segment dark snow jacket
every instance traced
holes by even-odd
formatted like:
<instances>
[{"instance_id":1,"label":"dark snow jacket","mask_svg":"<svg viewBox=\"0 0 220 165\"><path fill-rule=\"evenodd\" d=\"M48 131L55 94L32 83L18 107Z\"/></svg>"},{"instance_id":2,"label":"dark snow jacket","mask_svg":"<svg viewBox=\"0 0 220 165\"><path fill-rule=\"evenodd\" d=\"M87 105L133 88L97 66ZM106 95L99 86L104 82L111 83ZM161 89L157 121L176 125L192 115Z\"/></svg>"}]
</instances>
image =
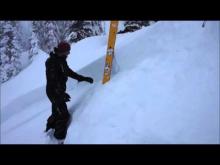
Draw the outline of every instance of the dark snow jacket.
<instances>
[{"instance_id":1,"label":"dark snow jacket","mask_svg":"<svg viewBox=\"0 0 220 165\"><path fill-rule=\"evenodd\" d=\"M68 65L66 61L66 58L60 57L58 57L55 53L51 52L50 55L45 64L46 66L46 76L47 80L46 91L47 95L51 101L53 103L57 103L57 104L68 101L69 97L69 95L65 93L66 89L66 83L68 79L68 77L70 77L79 81L88 81L88 78L78 74L71 70Z\"/></svg>"}]
</instances>

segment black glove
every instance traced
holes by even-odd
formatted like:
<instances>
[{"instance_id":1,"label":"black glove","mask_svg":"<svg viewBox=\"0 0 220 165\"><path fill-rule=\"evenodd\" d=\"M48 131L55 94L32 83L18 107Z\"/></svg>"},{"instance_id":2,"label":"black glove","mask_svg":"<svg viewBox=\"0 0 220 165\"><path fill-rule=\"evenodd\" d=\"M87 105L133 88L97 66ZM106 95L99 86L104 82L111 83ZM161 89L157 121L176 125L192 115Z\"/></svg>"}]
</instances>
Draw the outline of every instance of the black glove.
<instances>
[{"instance_id":1,"label":"black glove","mask_svg":"<svg viewBox=\"0 0 220 165\"><path fill-rule=\"evenodd\" d=\"M70 101L71 96L70 98L69 94L65 93L61 93L63 94L60 94L53 99L53 103L57 105L58 106L64 102L66 102Z\"/></svg>"},{"instance_id":2,"label":"black glove","mask_svg":"<svg viewBox=\"0 0 220 165\"><path fill-rule=\"evenodd\" d=\"M88 83L93 83L93 79L89 77L85 77L84 80L85 81L90 82Z\"/></svg>"},{"instance_id":3,"label":"black glove","mask_svg":"<svg viewBox=\"0 0 220 165\"><path fill-rule=\"evenodd\" d=\"M63 98L65 102L71 101L70 100L71 97L68 95L70 94L64 93Z\"/></svg>"}]
</instances>

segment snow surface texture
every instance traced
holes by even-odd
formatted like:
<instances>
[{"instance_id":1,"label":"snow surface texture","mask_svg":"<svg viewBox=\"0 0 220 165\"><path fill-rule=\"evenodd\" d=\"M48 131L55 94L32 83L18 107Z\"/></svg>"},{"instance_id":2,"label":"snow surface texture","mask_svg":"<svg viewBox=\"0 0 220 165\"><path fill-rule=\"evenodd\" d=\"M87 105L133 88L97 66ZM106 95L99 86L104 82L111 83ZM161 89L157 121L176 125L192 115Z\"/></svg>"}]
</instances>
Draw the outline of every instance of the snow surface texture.
<instances>
[{"instance_id":1,"label":"snow surface texture","mask_svg":"<svg viewBox=\"0 0 220 165\"><path fill-rule=\"evenodd\" d=\"M118 34L116 44L115 53L116 59L113 65L118 67L114 71L110 82L102 86L101 82L103 73L108 34L102 36L90 37L72 45L71 53L68 59L69 66L75 71L83 75L93 77L96 82L92 85L85 82L78 83L74 79L69 79L67 84L68 88L67 92L71 95L72 99L67 104L72 117L65 144L180 144L215 144L219 142L219 21L207 21L205 27L202 29L202 21L161 21L132 33ZM15 77L1 85L1 143L6 144L52 144L56 143L52 137L52 133L46 134L44 132L46 121L51 112L51 105L45 94L46 79L45 74L45 61L48 56L41 51L33 60L32 64Z\"/></svg>"}]
</instances>

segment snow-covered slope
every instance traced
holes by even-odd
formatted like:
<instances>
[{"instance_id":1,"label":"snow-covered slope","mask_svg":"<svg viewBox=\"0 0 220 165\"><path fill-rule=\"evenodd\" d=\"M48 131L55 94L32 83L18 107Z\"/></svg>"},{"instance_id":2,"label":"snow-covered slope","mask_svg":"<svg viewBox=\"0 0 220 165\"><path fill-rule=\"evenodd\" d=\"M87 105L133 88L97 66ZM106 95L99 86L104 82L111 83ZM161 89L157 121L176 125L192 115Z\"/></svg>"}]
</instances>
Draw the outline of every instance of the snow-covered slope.
<instances>
[{"instance_id":1,"label":"snow-covered slope","mask_svg":"<svg viewBox=\"0 0 220 165\"><path fill-rule=\"evenodd\" d=\"M144 143L148 144L155 143L219 143L219 22L215 21L207 21L205 28L201 28L202 22L198 21L174 22L159 22L135 32L117 35L116 51L117 73L114 73L110 82L105 85L100 84L103 72L107 40L107 36L91 37L83 40L72 46L71 54L68 60L69 66L74 70L84 75L91 76L95 79L95 83L91 85L84 82L77 84L76 81L69 79L68 84L68 92L72 96L72 101L68 103L69 110L72 115L72 120L68 132L66 143L74 144L79 143ZM42 143L44 144L53 143L49 137L43 133L47 117L50 115L50 104L45 95L45 73L44 63L46 59L46 55L43 53L34 60L33 64L16 77L1 86L1 143Z\"/></svg>"}]
</instances>

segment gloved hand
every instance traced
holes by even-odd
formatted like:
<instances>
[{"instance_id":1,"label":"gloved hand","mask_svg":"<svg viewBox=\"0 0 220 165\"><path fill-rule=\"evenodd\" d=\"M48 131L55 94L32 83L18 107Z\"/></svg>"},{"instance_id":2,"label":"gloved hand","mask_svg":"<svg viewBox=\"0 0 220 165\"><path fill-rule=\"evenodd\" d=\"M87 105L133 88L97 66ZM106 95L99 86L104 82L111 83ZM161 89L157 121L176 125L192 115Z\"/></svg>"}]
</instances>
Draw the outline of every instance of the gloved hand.
<instances>
[{"instance_id":1,"label":"gloved hand","mask_svg":"<svg viewBox=\"0 0 220 165\"><path fill-rule=\"evenodd\" d=\"M71 96L70 98L69 94L65 93L61 93L63 94L60 94L55 97L54 98L52 102L58 106L60 104L64 102L66 102L70 101Z\"/></svg>"},{"instance_id":2,"label":"gloved hand","mask_svg":"<svg viewBox=\"0 0 220 165\"><path fill-rule=\"evenodd\" d=\"M89 77L85 77L84 80L85 81L90 82L88 83L93 83L93 79Z\"/></svg>"},{"instance_id":3,"label":"gloved hand","mask_svg":"<svg viewBox=\"0 0 220 165\"><path fill-rule=\"evenodd\" d=\"M71 96L70 98L69 94L65 93L63 97L64 97L64 101L66 102L70 101Z\"/></svg>"}]
</instances>

